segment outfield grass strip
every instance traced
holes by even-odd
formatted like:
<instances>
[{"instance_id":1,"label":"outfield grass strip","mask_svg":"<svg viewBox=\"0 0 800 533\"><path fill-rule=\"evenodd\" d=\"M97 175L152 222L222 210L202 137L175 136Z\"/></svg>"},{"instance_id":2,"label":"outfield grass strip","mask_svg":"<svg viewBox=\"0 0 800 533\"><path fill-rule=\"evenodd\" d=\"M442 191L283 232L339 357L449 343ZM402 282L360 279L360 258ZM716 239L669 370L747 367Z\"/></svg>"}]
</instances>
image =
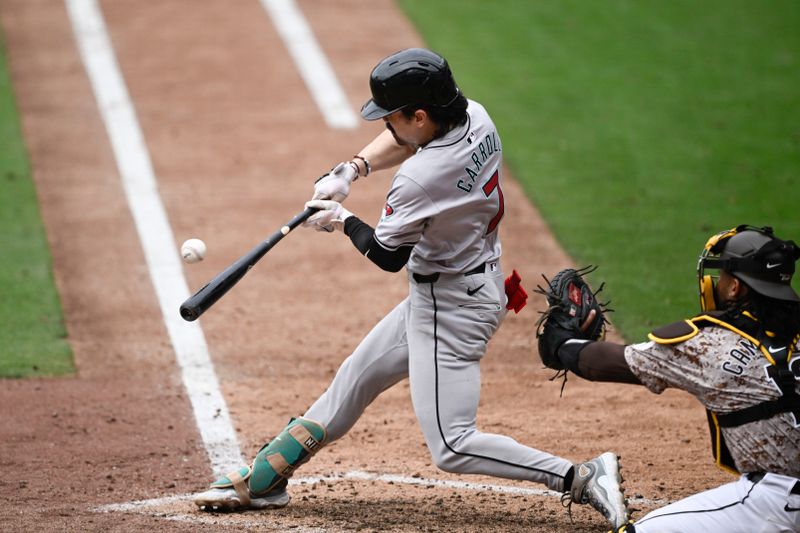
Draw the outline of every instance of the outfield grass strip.
<instances>
[{"instance_id":1,"label":"outfield grass strip","mask_svg":"<svg viewBox=\"0 0 800 533\"><path fill-rule=\"evenodd\" d=\"M69 344L59 297L54 281L51 256L40 213L28 156L21 133L19 117L6 59L4 37L0 33L0 192L0 289L0 373L0 377L56 376L73 372L72 352Z\"/></svg>"}]
</instances>

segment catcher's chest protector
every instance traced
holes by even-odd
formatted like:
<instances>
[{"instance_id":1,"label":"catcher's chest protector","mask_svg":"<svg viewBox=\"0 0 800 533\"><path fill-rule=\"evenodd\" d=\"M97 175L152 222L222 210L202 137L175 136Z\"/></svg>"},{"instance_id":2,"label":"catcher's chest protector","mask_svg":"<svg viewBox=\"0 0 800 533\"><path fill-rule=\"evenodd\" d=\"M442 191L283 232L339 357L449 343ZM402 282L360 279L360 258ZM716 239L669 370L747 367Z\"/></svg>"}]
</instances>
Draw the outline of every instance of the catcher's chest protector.
<instances>
[{"instance_id":1,"label":"catcher's chest protector","mask_svg":"<svg viewBox=\"0 0 800 533\"><path fill-rule=\"evenodd\" d=\"M793 353L797 338L789 346L777 346L772 338L766 335L758 336L756 320L748 313L733 320L722 312L708 312L689 319L674 323L655 330L648 335L651 340L660 344L678 344L696 336L704 327L717 326L730 330L752 343L754 351L759 350L770 363L766 368L767 373L780 389L782 395L778 399L767 401L728 414L719 414L706 409L711 436L712 453L718 466L734 473L739 473L734 460L725 443L721 428L739 426L747 423L770 418L780 413L790 412L794 415L796 423L800 423L800 397L796 390L796 384L800 376L800 359Z\"/></svg>"}]
</instances>

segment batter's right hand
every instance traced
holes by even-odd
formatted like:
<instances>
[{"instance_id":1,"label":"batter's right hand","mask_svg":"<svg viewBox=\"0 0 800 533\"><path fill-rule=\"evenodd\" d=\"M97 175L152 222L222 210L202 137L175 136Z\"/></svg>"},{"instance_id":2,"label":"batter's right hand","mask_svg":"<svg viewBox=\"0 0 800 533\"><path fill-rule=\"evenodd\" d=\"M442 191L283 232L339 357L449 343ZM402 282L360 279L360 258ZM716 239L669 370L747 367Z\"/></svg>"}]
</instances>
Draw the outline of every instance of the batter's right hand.
<instances>
[{"instance_id":1,"label":"batter's right hand","mask_svg":"<svg viewBox=\"0 0 800 533\"><path fill-rule=\"evenodd\" d=\"M319 209L303 223L303 227L312 227L319 231L324 231L331 232L335 230L343 231L344 221L353 214L343 207L339 202L328 200L313 200L306 202L305 207Z\"/></svg>"},{"instance_id":2,"label":"batter's right hand","mask_svg":"<svg viewBox=\"0 0 800 533\"><path fill-rule=\"evenodd\" d=\"M312 200L332 200L337 202L341 202L348 196L351 184L358 176L358 170L354 163L350 162L342 162L335 166L329 173L324 175L315 182L314 191Z\"/></svg>"}]
</instances>

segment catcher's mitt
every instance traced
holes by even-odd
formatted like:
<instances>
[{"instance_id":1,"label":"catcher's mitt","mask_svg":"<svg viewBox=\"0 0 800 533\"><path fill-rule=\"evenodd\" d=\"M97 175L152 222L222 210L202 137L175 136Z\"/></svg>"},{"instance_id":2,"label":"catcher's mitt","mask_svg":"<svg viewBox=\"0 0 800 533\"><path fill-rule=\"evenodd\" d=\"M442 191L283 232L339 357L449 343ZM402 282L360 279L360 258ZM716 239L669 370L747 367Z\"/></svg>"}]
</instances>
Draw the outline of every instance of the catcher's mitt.
<instances>
[{"instance_id":1,"label":"catcher's mitt","mask_svg":"<svg viewBox=\"0 0 800 533\"><path fill-rule=\"evenodd\" d=\"M549 308L542 313L536 324L539 354L545 366L557 370L565 370L565 366L559 358L557 352L561 345L569 339L598 340L605 337L606 313L613 310L607 308L608 302L601 303L597 298L604 284L594 293L584 280L583 276L596 270L592 265L579 269L565 269L560 271L550 281L543 275L548 287L538 286L535 292L545 295ZM591 310L595 310L595 316L590 319Z\"/></svg>"}]
</instances>

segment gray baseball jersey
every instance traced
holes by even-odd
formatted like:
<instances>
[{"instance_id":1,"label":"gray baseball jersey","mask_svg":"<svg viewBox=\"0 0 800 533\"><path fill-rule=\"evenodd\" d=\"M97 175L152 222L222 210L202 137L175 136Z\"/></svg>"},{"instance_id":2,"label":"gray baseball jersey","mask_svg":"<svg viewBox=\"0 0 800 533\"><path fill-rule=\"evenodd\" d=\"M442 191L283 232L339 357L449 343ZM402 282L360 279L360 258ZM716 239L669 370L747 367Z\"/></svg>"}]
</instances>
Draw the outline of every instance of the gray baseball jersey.
<instances>
[{"instance_id":1,"label":"gray baseball jersey","mask_svg":"<svg viewBox=\"0 0 800 533\"><path fill-rule=\"evenodd\" d=\"M404 245L414 245L407 267L409 271L422 274L466 272L478 265L500 259L501 248L496 229L504 213L504 200L500 184L500 169L502 158L501 142L495 127L482 105L469 100L468 123L431 142L402 164L393 179L381 219L375 230L375 239L390 251Z\"/></svg>"},{"instance_id":2,"label":"gray baseball jersey","mask_svg":"<svg viewBox=\"0 0 800 533\"><path fill-rule=\"evenodd\" d=\"M566 473L573 467L570 461L523 445L506 436L481 432L475 427L480 393L480 361L485 353L487 344L507 313L503 274L498 264L501 250L497 229L504 211L501 181L502 148L496 129L482 105L469 101L467 123L424 146L402 164L393 179L381 219L375 230L375 238L388 251L414 244L408 263L409 295L374 327L342 365L327 391L303 415L326 426L330 443L344 435L379 394L402 379L409 378L414 411L435 464L448 472L483 474L544 483L553 490L563 490Z\"/></svg>"},{"instance_id":3,"label":"gray baseball jersey","mask_svg":"<svg viewBox=\"0 0 800 533\"><path fill-rule=\"evenodd\" d=\"M649 513L635 524L637 533L676 533L722 531L734 533L800 531L800 426L792 413L784 413L738 426L721 428L728 448L740 471L751 474L743 475L736 481L694 495ZM705 327L689 340L676 344L660 344L649 342L626 346L625 358L632 371L649 390L659 393L669 387L683 389L696 397L707 409L720 414L729 413L780 397L780 390L770 378L766 370L770 363L754 343L730 330L719 327Z\"/></svg>"}]
</instances>

